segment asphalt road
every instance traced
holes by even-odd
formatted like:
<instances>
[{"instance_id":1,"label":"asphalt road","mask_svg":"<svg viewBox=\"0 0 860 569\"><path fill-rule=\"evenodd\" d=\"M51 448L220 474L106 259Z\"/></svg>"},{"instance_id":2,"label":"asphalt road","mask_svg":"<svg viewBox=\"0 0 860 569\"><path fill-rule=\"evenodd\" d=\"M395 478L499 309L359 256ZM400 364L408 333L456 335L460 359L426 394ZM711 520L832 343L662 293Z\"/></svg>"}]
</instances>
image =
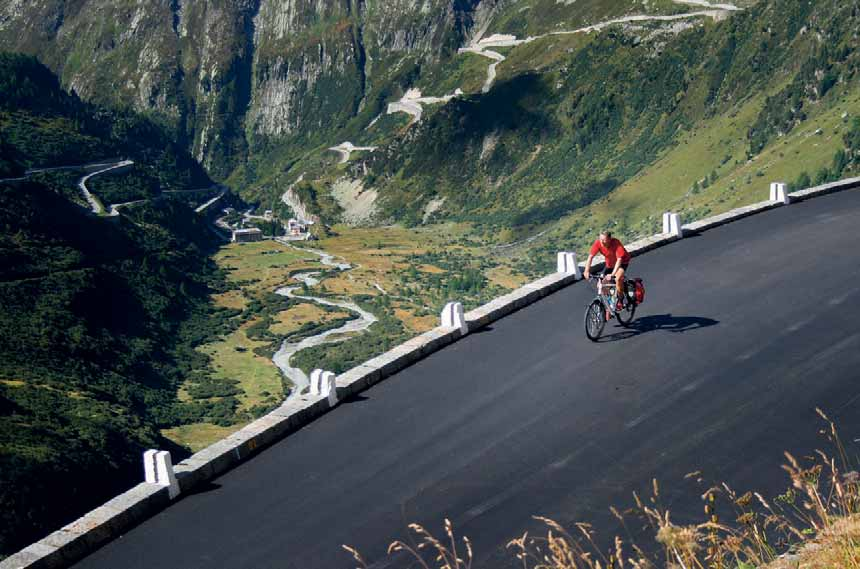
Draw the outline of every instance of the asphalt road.
<instances>
[{"instance_id":1,"label":"asphalt road","mask_svg":"<svg viewBox=\"0 0 860 569\"><path fill-rule=\"evenodd\" d=\"M79 568L354 568L341 543L356 545L375 568L389 566L383 554L390 539L406 535L406 524L417 520L438 531L445 516L474 541L481 568L514 565L504 543L537 525L531 515L546 515L568 525L578 520L593 521L607 539L620 529L608 514L609 505L629 506L634 489L646 494L653 476L662 480L662 500L680 522L701 511L700 487L682 476L700 469L708 479L772 495L786 488L782 452L788 449L801 456L823 445L814 408L819 405L838 421L850 452L857 456L860 416L860 191L848 191L771 211L688 238L634 259L629 274L645 277L648 296L631 331L609 326L605 343L591 344L582 331L582 314L593 293L580 282L471 335L376 386L176 504L79 563Z\"/></svg>"}]
</instances>

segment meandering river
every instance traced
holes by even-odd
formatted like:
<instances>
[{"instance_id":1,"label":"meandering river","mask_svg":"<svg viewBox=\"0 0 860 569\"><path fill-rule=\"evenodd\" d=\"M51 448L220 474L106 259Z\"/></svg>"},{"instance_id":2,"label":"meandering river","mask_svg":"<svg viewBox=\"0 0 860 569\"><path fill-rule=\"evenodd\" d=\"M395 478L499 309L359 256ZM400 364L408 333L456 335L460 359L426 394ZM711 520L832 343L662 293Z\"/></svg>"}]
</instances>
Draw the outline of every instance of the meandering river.
<instances>
[{"instance_id":1,"label":"meandering river","mask_svg":"<svg viewBox=\"0 0 860 569\"><path fill-rule=\"evenodd\" d=\"M291 365L291 359L298 352L304 349L343 340L340 335L363 332L378 320L372 313L368 312L352 302L321 298L296 294L295 291L303 287L299 284L279 288L275 292L281 296L313 302L321 305L340 308L353 313L356 317L337 328L294 342L285 339L273 357L273 362L295 386L287 400L295 398L309 385L309 378L302 370ZM346 271L352 268L351 264L338 262L332 255L319 250L293 247L296 249L319 256L322 264L334 268L339 271ZM291 279L309 286L319 285L320 270L294 274Z\"/></svg>"}]
</instances>

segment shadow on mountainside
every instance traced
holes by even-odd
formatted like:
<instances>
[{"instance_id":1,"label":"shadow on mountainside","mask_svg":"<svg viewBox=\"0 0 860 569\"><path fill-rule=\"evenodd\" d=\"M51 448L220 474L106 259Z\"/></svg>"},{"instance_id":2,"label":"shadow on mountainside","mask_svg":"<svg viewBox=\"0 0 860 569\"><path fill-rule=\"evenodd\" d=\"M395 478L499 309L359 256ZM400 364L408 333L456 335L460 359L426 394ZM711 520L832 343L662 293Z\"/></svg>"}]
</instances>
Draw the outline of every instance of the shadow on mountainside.
<instances>
[{"instance_id":1,"label":"shadow on mountainside","mask_svg":"<svg viewBox=\"0 0 860 569\"><path fill-rule=\"evenodd\" d=\"M670 314L648 316L634 320L629 327L614 334L604 336L600 341L605 342L624 340L647 333L660 331L674 333L683 333L716 325L720 322L711 318L692 316L674 316Z\"/></svg>"}]
</instances>

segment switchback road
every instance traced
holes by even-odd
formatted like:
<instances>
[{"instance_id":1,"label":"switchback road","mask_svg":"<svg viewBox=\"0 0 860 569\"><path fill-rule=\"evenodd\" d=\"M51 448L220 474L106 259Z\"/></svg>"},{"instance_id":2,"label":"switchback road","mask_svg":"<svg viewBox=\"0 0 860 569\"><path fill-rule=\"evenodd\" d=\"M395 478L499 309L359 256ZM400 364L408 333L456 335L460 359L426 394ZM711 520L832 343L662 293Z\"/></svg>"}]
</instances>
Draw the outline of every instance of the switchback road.
<instances>
[{"instance_id":1,"label":"switchback road","mask_svg":"<svg viewBox=\"0 0 860 569\"><path fill-rule=\"evenodd\" d=\"M590 520L607 540L620 529L608 514L609 505L629 506L634 489L646 494L653 476L662 480L662 500L679 523L701 514L700 487L682 479L686 473L700 469L708 479L772 496L787 486L780 468L786 448L800 457L824 445L817 432L821 424L813 410L819 405L839 422L850 454L857 456L860 419L860 191L853 190L766 212L683 240L634 259L629 273L644 277L649 293L632 330L608 327L606 341L593 345L582 333L582 314L593 294L583 282L564 289L431 356L365 392L174 505L77 564L81 568L343 568L355 566L340 544L356 545L375 568L388 566L384 553L390 539L405 536L407 522L418 521L441 533L442 518L450 516L458 532L473 540L481 567L514 566L506 541L538 526L530 516L547 515L566 525Z\"/></svg>"}]
</instances>

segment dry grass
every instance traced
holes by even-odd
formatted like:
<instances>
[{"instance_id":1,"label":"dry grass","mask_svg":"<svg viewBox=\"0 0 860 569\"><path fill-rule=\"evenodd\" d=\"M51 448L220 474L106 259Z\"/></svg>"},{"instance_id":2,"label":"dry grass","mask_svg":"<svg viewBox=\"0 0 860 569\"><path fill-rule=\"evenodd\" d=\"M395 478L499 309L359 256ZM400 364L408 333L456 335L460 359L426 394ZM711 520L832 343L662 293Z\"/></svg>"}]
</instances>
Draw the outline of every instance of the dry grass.
<instances>
[{"instance_id":1,"label":"dry grass","mask_svg":"<svg viewBox=\"0 0 860 569\"><path fill-rule=\"evenodd\" d=\"M635 507L623 514L613 507L610 512L627 528L630 517L643 521L658 545L639 546L634 541L616 536L611 546L605 550L600 547L590 524L578 523L569 531L551 519L535 517L546 526L545 534L533 536L527 533L508 542L508 548L524 569L646 569L860 569L860 473L849 469L847 456L833 422L819 410L827 425L825 434L835 450L833 457L819 450L807 466L787 452L784 468L791 482L789 490L770 502L757 492L738 493L725 484L714 486L702 494L705 517L700 524L675 525L668 510L660 506L660 488L655 479L650 495L645 500L634 493ZM408 558L401 565L445 569L467 569L472 564L472 550L467 537L462 540L465 555L459 555L451 522L446 519L444 543L416 523L409 526L416 538L416 546L396 540L389 548L389 555L405 552ZM734 519L721 521L714 513L713 505L717 496L734 506ZM361 567L368 567L359 552L348 546L343 546ZM699 479L699 472L687 476Z\"/></svg>"},{"instance_id":2,"label":"dry grass","mask_svg":"<svg viewBox=\"0 0 860 569\"><path fill-rule=\"evenodd\" d=\"M417 271L424 272L430 274L441 274L446 272L444 270L434 265L424 264L417 267Z\"/></svg>"},{"instance_id":3,"label":"dry grass","mask_svg":"<svg viewBox=\"0 0 860 569\"><path fill-rule=\"evenodd\" d=\"M437 539L421 525L413 523L408 526L418 540L414 545L398 540L389 544L388 555L405 553L411 560L410 566L416 565L424 569L435 567L442 569L469 569L472 563L473 555L471 543L467 537L463 537L459 546L453 530L453 526L449 519L445 519L444 530L447 539L445 543ZM347 545L342 545L344 549L352 555L354 560L364 569L368 567L361 555L356 549ZM433 560L429 561L425 558L429 555Z\"/></svg>"},{"instance_id":4,"label":"dry grass","mask_svg":"<svg viewBox=\"0 0 860 569\"><path fill-rule=\"evenodd\" d=\"M398 290L404 285L399 272L416 262L410 256L424 254L431 251L452 250L462 251L468 259L490 258L490 250L471 241L468 247L461 241L469 232L470 226L466 224L443 223L424 227L410 228L395 226L367 228L338 225L334 227L335 235L321 240L313 246L345 260L353 265L353 270L326 278L322 285L327 293L343 296L367 295L378 296L386 292L395 299L410 301L397 303L396 317L411 331L422 332L437 325L438 317L423 315L423 309L429 302L420 290L409 293L409 300L398 296ZM517 288L525 278L515 276L510 267L501 265L507 260L492 258L490 267L485 273L490 283L508 288ZM449 272L446 268L427 263L415 264L415 271L429 275L443 275Z\"/></svg>"},{"instance_id":5,"label":"dry grass","mask_svg":"<svg viewBox=\"0 0 860 569\"><path fill-rule=\"evenodd\" d=\"M832 525L803 546L794 554L786 556L767 565L765 569L824 569L856 567L860 564L860 518L857 514L841 519L836 519Z\"/></svg>"},{"instance_id":6,"label":"dry grass","mask_svg":"<svg viewBox=\"0 0 860 569\"><path fill-rule=\"evenodd\" d=\"M224 427L207 423L195 423L168 429L164 429L160 432L164 437L188 448L195 453L215 442L224 439L242 428L242 425L233 425L228 427Z\"/></svg>"},{"instance_id":7,"label":"dry grass","mask_svg":"<svg viewBox=\"0 0 860 569\"><path fill-rule=\"evenodd\" d=\"M528 279L521 274L513 272L509 267L499 266L487 271L486 275L490 283L498 285L506 288L513 289L518 288L526 283Z\"/></svg>"},{"instance_id":8,"label":"dry grass","mask_svg":"<svg viewBox=\"0 0 860 569\"><path fill-rule=\"evenodd\" d=\"M219 307L242 310L247 306L247 300L240 290L232 290L222 293L214 294L212 297L214 304Z\"/></svg>"},{"instance_id":9,"label":"dry grass","mask_svg":"<svg viewBox=\"0 0 860 569\"><path fill-rule=\"evenodd\" d=\"M431 329L437 326L439 322L439 317L435 315L417 316L410 310L402 308L395 308L394 313L396 318L402 322L411 331L415 333L422 333Z\"/></svg>"},{"instance_id":10,"label":"dry grass","mask_svg":"<svg viewBox=\"0 0 860 569\"><path fill-rule=\"evenodd\" d=\"M362 274L361 268L354 272L352 271L324 279L324 286L326 291L331 294L347 296L360 295L369 295L374 296L380 294L379 290L373 286L373 282L379 282L373 280L372 276L366 273Z\"/></svg>"},{"instance_id":11,"label":"dry grass","mask_svg":"<svg viewBox=\"0 0 860 569\"><path fill-rule=\"evenodd\" d=\"M255 348L264 347L267 343L247 338L246 329L255 323L258 319L252 319L221 340L201 347L200 350L212 357L213 376L230 380L238 380L242 393L238 396L240 412L249 410L256 405L265 404L280 396L283 390L281 374L271 359L260 356L252 352Z\"/></svg>"},{"instance_id":12,"label":"dry grass","mask_svg":"<svg viewBox=\"0 0 860 569\"><path fill-rule=\"evenodd\" d=\"M302 303L294 306L277 314L275 318L275 323L268 329L274 334L281 336L286 336L296 331L304 325L313 322L326 323L337 318L345 318L352 315L344 311L334 312L329 312L312 303Z\"/></svg>"},{"instance_id":13,"label":"dry grass","mask_svg":"<svg viewBox=\"0 0 860 569\"><path fill-rule=\"evenodd\" d=\"M228 278L234 282L252 282L252 285L243 287L243 292L257 293L263 291L272 291L288 282L290 273L299 269L318 270L322 267L317 261L318 257L289 247L275 241L267 240L259 242L226 245L214 256L218 265L229 271Z\"/></svg>"}]
</instances>

